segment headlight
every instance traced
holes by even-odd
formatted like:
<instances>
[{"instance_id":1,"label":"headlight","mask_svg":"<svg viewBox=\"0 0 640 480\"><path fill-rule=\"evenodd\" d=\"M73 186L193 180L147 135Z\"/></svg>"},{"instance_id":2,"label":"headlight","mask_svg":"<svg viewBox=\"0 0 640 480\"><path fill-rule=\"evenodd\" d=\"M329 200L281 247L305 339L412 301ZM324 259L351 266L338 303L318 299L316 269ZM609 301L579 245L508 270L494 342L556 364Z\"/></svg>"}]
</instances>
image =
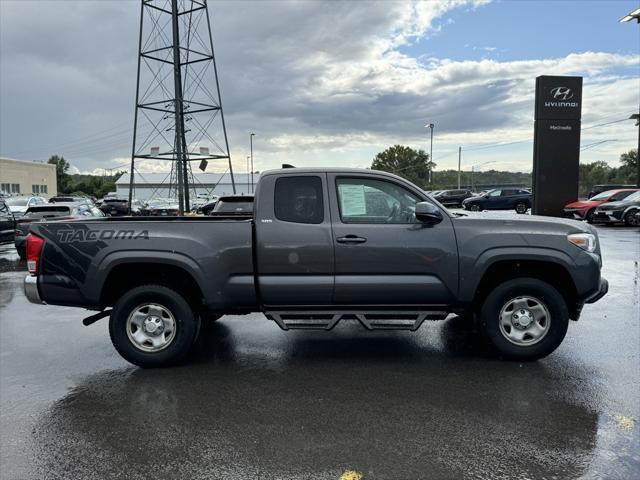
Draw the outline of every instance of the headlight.
<instances>
[{"instance_id":1,"label":"headlight","mask_svg":"<svg viewBox=\"0 0 640 480\"><path fill-rule=\"evenodd\" d=\"M595 235L587 233L580 233L576 234L571 234L567 236L568 241L573 244L579 247L588 252L594 252L596 248L596 239Z\"/></svg>"}]
</instances>

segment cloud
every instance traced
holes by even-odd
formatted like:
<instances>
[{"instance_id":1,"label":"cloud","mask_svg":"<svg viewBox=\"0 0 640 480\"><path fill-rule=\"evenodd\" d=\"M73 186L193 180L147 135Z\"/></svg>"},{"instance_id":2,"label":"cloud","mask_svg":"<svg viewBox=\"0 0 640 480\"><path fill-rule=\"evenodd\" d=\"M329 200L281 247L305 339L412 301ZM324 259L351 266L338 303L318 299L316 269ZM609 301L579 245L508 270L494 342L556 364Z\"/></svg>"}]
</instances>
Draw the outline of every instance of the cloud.
<instances>
[{"instance_id":1,"label":"cloud","mask_svg":"<svg viewBox=\"0 0 640 480\"><path fill-rule=\"evenodd\" d=\"M576 52L563 57L508 61L485 58L464 61L439 57L423 58L400 52L404 47L450 26L449 12L458 11L470 16L487 1L461 0L429 2L216 2L210 4L222 94L231 150L237 169L244 170L249 131L255 131L256 163L261 170L287 162L299 165L368 165L375 152L397 142L425 148L425 121L435 121L439 157L461 145L515 141L532 137L534 78L539 75L584 75L584 123L596 123L602 118L614 118L639 101L637 71L640 56L605 52ZM64 154L81 172L126 164L131 151L139 2L2 2L0 20L0 153L19 158L45 158L54 153ZM633 138L633 130L618 124L589 131L589 138ZM520 156L512 162L525 170L532 155L513 150ZM167 170L168 164L146 162L138 166L147 171ZM211 169L224 170L224 162L213 162ZM455 154L438 165L454 165ZM481 56L496 47L477 47Z\"/></svg>"}]
</instances>

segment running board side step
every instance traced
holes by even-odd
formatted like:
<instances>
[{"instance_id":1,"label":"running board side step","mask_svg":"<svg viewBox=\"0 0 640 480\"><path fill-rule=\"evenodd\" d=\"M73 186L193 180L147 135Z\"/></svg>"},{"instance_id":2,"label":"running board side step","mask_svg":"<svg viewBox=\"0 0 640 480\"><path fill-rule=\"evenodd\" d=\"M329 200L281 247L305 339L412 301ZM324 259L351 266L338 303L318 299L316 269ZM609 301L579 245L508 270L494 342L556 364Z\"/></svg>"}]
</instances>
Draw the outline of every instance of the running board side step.
<instances>
[{"instance_id":1,"label":"running board side step","mask_svg":"<svg viewBox=\"0 0 640 480\"><path fill-rule=\"evenodd\" d=\"M305 311L265 311L266 317L276 322L281 329L286 330L296 329L331 330L340 320L351 319L358 320L367 330L407 330L414 331L418 329L425 320L444 320L449 313L445 311L416 311L398 312L380 311L344 312L327 311L312 313Z\"/></svg>"}]
</instances>

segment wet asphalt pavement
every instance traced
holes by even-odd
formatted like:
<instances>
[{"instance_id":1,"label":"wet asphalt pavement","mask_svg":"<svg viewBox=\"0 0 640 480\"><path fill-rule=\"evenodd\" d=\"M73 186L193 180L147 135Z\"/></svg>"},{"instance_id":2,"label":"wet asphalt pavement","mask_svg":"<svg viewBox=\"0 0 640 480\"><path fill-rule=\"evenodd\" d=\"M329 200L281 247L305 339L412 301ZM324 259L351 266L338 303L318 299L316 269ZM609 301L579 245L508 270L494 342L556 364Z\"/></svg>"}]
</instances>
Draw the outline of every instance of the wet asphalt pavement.
<instances>
[{"instance_id":1,"label":"wet asphalt pavement","mask_svg":"<svg viewBox=\"0 0 640 480\"><path fill-rule=\"evenodd\" d=\"M21 288L27 265L19 261L12 245L0 245L0 478L5 479L341 479L349 471L359 472L363 479L499 479L640 478L640 229L599 228L604 260L603 274L610 281L610 293L597 304L587 305L579 322L570 324L567 338L556 352L540 362L523 364L500 361L491 355L459 318L424 324L418 332L367 332L357 324L342 324L331 332L284 332L261 315L227 317L205 328L188 365L173 369L143 370L129 365L117 355L110 342L105 319L89 327L82 326L83 309L29 305Z\"/></svg>"}]
</instances>

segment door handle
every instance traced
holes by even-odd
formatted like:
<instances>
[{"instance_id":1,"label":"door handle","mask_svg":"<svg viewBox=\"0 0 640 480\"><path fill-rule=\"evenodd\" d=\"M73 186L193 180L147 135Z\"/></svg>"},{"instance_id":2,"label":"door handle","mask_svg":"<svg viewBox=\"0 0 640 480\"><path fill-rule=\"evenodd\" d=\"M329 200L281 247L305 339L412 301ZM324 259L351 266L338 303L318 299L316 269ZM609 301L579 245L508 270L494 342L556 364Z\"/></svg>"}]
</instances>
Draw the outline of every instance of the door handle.
<instances>
[{"instance_id":1,"label":"door handle","mask_svg":"<svg viewBox=\"0 0 640 480\"><path fill-rule=\"evenodd\" d=\"M367 241L366 238L360 237L356 235L348 235L336 238L337 243L364 243Z\"/></svg>"}]
</instances>

